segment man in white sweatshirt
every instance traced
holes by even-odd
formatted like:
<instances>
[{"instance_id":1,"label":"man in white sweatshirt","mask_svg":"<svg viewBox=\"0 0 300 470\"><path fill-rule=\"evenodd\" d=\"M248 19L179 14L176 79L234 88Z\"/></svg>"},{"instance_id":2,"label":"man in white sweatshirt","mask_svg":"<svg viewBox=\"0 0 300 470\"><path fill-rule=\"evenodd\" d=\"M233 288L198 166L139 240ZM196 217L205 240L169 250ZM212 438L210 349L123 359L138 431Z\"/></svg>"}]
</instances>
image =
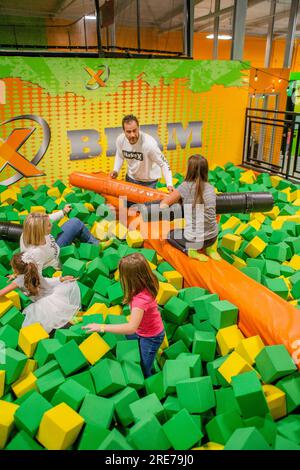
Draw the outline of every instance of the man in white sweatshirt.
<instances>
[{"instance_id":1,"label":"man in white sweatshirt","mask_svg":"<svg viewBox=\"0 0 300 470\"><path fill-rule=\"evenodd\" d=\"M126 115L122 121L123 133L119 135L116 141L116 153L113 171L109 174L112 178L116 178L126 158L127 164L127 168L126 181L133 183L138 184L152 188L155 188L157 181L163 174L167 187L170 192L174 189L172 183L172 173L168 163L158 146L156 140L147 133L140 131L138 119L133 115Z\"/></svg>"}]
</instances>

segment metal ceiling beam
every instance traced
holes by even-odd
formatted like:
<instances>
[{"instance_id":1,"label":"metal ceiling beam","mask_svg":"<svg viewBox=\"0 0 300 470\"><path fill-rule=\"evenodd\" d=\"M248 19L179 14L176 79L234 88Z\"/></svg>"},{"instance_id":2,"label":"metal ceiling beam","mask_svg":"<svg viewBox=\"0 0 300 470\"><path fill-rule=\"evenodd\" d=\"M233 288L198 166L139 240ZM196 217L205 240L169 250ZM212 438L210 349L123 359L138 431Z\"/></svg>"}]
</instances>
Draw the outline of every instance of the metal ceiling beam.
<instances>
[{"instance_id":1,"label":"metal ceiling beam","mask_svg":"<svg viewBox=\"0 0 300 470\"><path fill-rule=\"evenodd\" d=\"M244 47L245 29L247 9L248 0L235 0L234 5L234 12L232 32L231 55L231 60L242 60L243 58Z\"/></svg>"},{"instance_id":2,"label":"metal ceiling beam","mask_svg":"<svg viewBox=\"0 0 300 470\"><path fill-rule=\"evenodd\" d=\"M299 0L292 0L290 12L288 29L286 37L286 42L284 59L283 66L285 68L289 68L291 65L292 58L294 45L295 35L297 22L297 18L299 6Z\"/></svg>"},{"instance_id":3,"label":"metal ceiling beam","mask_svg":"<svg viewBox=\"0 0 300 470\"><path fill-rule=\"evenodd\" d=\"M165 29L160 26L165 23L171 19L173 19L177 16L183 13L183 7L181 6L182 7L178 7L171 11L166 15L160 18L158 17L156 21L159 23L161 30ZM194 7L202 1L203 0L194 0ZM176 24L176 27L181 26L182 26L182 22ZM168 30L170 30L169 27Z\"/></svg>"},{"instance_id":4,"label":"metal ceiling beam","mask_svg":"<svg viewBox=\"0 0 300 470\"><path fill-rule=\"evenodd\" d=\"M269 21L267 37L265 53L265 58L264 65L266 68L270 67L272 50L272 46L274 34L274 28L276 9L276 0L271 0L270 9L270 17Z\"/></svg>"},{"instance_id":5,"label":"metal ceiling beam","mask_svg":"<svg viewBox=\"0 0 300 470\"><path fill-rule=\"evenodd\" d=\"M218 59L218 42L219 28L220 16L219 18L220 6L220 0L215 0L215 13L216 15L214 19L214 35L213 54L213 59L216 60Z\"/></svg>"}]
</instances>

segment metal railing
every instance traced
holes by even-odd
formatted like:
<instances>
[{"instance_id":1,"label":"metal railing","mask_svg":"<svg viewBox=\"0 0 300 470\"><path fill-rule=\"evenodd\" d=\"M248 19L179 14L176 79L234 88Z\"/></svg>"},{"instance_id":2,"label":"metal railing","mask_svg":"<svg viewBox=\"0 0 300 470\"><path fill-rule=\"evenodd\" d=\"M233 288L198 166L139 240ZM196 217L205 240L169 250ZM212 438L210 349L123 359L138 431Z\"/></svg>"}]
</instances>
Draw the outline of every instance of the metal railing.
<instances>
[{"instance_id":1,"label":"metal railing","mask_svg":"<svg viewBox=\"0 0 300 470\"><path fill-rule=\"evenodd\" d=\"M287 112L264 109L252 108L247 108L246 112L246 116L244 140L243 165L258 171L266 171L284 177L293 181L300 181L300 160L299 156L300 148L300 113Z\"/></svg>"}]
</instances>

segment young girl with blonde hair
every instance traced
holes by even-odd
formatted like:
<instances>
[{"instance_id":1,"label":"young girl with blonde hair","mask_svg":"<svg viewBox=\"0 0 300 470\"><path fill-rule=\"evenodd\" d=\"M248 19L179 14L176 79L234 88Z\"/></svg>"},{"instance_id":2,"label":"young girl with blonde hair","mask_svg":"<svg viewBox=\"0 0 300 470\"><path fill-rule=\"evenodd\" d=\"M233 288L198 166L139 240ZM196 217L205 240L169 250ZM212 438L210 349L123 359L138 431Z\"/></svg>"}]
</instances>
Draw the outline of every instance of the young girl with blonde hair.
<instances>
[{"instance_id":1,"label":"young girl with blonde hair","mask_svg":"<svg viewBox=\"0 0 300 470\"><path fill-rule=\"evenodd\" d=\"M155 299L158 291L158 282L156 277L152 272L147 261L143 255L139 253L133 253L122 258L119 264L120 281L124 292L124 298L123 302L130 305L131 314L129 322L124 324L103 324L101 325L93 323L87 325L82 328L90 332L98 331L102 333L107 332L126 335L128 339L137 339L139 343L142 369L145 377L149 377L152 373L152 368L155 356L165 336L164 327L157 303Z\"/></svg>"},{"instance_id":2,"label":"young girl with blonde hair","mask_svg":"<svg viewBox=\"0 0 300 470\"><path fill-rule=\"evenodd\" d=\"M92 235L82 221L77 218L71 218L61 226L62 232L58 234L56 240L51 234L52 222L60 220L72 210L71 205L66 205L64 209L49 215L37 212L29 214L24 221L23 229L23 233L20 240L20 248L22 252L30 251L31 256L38 267L40 271L44 268L51 266L56 269L60 269L59 256L60 248L71 244L76 238L82 242L89 243L99 246L100 249L105 248L105 243L102 243Z\"/></svg>"},{"instance_id":3,"label":"young girl with blonde hair","mask_svg":"<svg viewBox=\"0 0 300 470\"><path fill-rule=\"evenodd\" d=\"M33 302L22 311L25 317L22 327L27 326L38 322L49 333L54 329L61 328L68 324L81 307L80 294L80 289L76 281L72 276L58 277L49 279L44 277L39 273L38 268L28 252L14 255L11 261L11 265L15 275L15 280L0 291L0 297L18 288L25 292Z\"/></svg>"}]
</instances>

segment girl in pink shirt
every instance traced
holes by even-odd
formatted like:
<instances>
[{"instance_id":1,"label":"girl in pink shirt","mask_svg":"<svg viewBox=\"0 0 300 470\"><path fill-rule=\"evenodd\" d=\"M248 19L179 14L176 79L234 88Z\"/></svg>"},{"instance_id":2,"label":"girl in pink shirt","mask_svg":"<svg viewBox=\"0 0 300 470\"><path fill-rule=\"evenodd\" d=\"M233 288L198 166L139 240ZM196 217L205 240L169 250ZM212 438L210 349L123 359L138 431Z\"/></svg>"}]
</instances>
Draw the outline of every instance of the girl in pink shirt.
<instances>
[{"instance_id":1,"label":"girl in pink shirt","mask_svg":"<svg viewBox=\"0 0 300 470\"><path fill-rule=\"evenodd\" d=\"M122 258L119 264L120 281L124 292L124 298L123 302L130 305L131 313L129 322L125 324L116 324L112 325L104 324L101 325L93 323L87 325L82 328L90 332L100 331L101 333L108 332L116 334L126 334L128 339L137 339L139 342L142 369L146 378L152 375L152 368L156 353L163 341L165 335L164 328L160 313L155 299L158 291L158 281L155 275L153 274L147 261L143 255L139 253L135 253Z\"/></svg>"}]
</instances>

